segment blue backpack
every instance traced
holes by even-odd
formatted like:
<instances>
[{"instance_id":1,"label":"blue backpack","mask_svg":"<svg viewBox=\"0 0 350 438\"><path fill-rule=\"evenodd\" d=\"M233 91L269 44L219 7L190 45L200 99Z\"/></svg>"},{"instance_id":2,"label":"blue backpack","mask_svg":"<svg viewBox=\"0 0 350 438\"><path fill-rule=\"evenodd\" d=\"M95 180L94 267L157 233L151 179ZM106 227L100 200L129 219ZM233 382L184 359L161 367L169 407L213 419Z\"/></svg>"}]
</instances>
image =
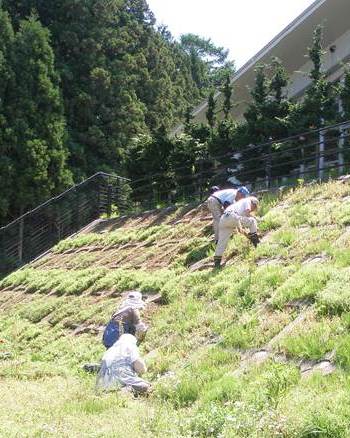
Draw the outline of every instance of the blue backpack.
<instances>
[{"instance_id":1,"label":"blue backpack","mask_svg":"<svg viewBox=\"0 0 350 438\"><path fill-rule=\"evenodd\" d=\"M135 335L135 328L132 326L126 323L120 323L116 322L113 318L108 323L104 331L102 341L104 345L107 349L111 347L119 338L122 334L127 333Z\"/></svg>"}]
</instances>

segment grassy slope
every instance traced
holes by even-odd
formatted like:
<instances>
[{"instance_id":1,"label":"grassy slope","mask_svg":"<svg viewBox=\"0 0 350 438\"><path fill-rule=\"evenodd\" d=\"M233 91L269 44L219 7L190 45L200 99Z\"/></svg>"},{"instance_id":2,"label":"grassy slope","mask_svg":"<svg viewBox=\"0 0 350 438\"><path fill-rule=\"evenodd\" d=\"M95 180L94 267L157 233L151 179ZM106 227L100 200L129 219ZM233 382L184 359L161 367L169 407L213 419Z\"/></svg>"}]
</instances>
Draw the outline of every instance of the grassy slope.
<instances>
[{"instance_id":1,"label":"grassy slope","mask_svg":"<svg viewBox=\"0 0 350 438\"><path fill-rule=\"evenodd\" d=\"M267 197L261 207L263 242L255 251L243 236L234 236L227 252L228 263L225 269L216 272L208 269L193 272L191 265L204 262L213 255L210 224L203 209L169 211L158 215L150 214L97 226L96 231L60 243L51 254L30 266L7 277L0 285L0 376L0 436L112 437L133 434L141 437L315 437L350 437L350 227L350 186L338 183L300 187L278 199ZM145 317L152 323L146 341L141 347L149 365L148 379L154 383L154 393L147 399L134 399L122 394L97 395L94 391L94 377L83 373L80 368L84 362L98 360L103 352L99 330L118 303L123 292L137 287L147 294L160 292L168 304L158 307L150 306ZM302 376L300 364L307 359L317 361L329 358L336 366L336 371L327 377L316 372L307 377ZM249 356L260 350L268 351L269 358L259 363L250 360Z\"/></svg>"}]
</instances>

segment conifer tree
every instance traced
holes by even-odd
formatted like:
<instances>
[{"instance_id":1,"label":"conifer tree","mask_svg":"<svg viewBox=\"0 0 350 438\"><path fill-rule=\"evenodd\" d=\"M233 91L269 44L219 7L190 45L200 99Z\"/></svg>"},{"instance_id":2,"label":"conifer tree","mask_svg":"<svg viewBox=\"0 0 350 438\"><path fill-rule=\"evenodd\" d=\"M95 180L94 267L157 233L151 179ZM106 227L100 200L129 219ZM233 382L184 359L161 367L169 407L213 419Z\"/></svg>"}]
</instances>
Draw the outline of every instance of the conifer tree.
<instances>
[{"instance_id":1,"label":"conifer tree","mask_svg":"<svg viewBox=\"0 0 350 438\"><path fill-rule=\"evenodd\" d=\"M13 198L15 187L15 166L16 164L14 154L13 133L8 121L7 106L9 102L9 92L14 86L14 74L10 64L10 60L14 38L14 34L11 22L7 13L0 9L0 32L1 36L0 43L0 134L0 185L1 189L0 206L0 224L5 222L8 215L11 202Z\"/></svg>"},{"instance_id":2,"label":"conifer tree","mask_svg":"<svg viewBox=\"0 0 350 438\"><path fill-rule=\"evenodd\" d=\"M306 129L321 127L322 125L331 123L336 119L337 115L336 101L335 97L336 93L336 89L334 85L328 81L325 74L322 70L322 61L323 51L322 46L323 30L322 26L317 26L313 35L313 43L311 49L310 47L308 53L313 66L309 76L312 82L306 92L301 108L301 120L298 122Z\"/></svg>"},{"instance_id":3,"label":"conifer tree","mask_svg":"<svg viewBox=\"0 0 350 438\"><path fill-rule=\"evenodd\" d=\"M225 120L229 118L230 113L233 106L231 100L232 94L232 90L231 79L229 74L227 74L225 80L224 84L221 90L224 96L224 99L222 111L223 111Z\"/></svg>"},{"instance_id":4,"label":"conifer tree","mask_svg":"<svg viewBox=\"0 0 350 438\"><path fill-rule=\"evenodd\" d=\"M206 113L206 117L209 125L212 129L215 127L216 119L215 113L216 103L214 96L215 92L213 91L211 91L208 98L208 109Z\"/></svg>"},{"instance_id":5,"label":"conifer tree","mask_svg":"<svg viewBox=\"0 0 350 438\"><path fill-rule=\"evenodd\" d=\"M342 105L343 113L343 118L345 121L350 120L350 67L348 64L345 69L344 80L343 84L341 85L340 92L340 96Z\"/></svg>"},{"instance_id":6,"label":"conifer tree","mask_svg":"<svg viewBox=\"0 0 350 438\"><path fill-rule=\"evenodd\" d=\"M49 34L33 15L28 20L22 21L19 30L15 35L11 57L11 63L14 73L14 85L9 92L7 98L7 120L11 127L11 138L12 148L9 156L15 164L16 182L16 191L11 200L11 213L17 215L27 209L34 206L39 202L60 191L71 183L71 176L66 166L66 162L68 154L65 145L65 123L62 102L58 82L58 77L54 68L54 56L49 41Z\"/></svg>"}]
</instances>

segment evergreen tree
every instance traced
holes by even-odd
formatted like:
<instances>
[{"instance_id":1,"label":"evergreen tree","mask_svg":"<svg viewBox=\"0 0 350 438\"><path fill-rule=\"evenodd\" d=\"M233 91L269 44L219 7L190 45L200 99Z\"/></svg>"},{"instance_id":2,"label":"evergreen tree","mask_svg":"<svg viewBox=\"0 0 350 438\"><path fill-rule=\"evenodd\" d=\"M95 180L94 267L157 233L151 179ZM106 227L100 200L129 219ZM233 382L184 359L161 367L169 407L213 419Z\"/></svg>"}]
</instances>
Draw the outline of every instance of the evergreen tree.
<instances>
[{"instance_id":1,"label":"evergreen tree","mask_svg":"<svg viewBox=\"0 0 350 438\"><path fill-rule=\"evenodd\" d=\"M234 71L234 63L227 60L229 51L217 46L209 39L202 38L194 34L183 34L180 39L181 46L186 53L191 57L191 64L192 76L198 88L202 91L202 95L206 95L208 91L211 87L220 87L224 82L227 75L232 75Z\"/></svg>"},{"instance_id":2,"label":"evergreen tree","mask_svg":"<svg viewBox=\"0 0 350 438\"><path fill-rule=\"evenodd\" d=\"M216 102L214 96L215 92L213 91L211 91L208 98L208 109L206 113L206 116L209 126L213 129L215 125L216 121L215 110L216 106Z\"/></svg>"},{"instance_id":3,"label":"evergreen tree","mask_svg":"<svg viewBox=\"0 0 350 438\"><path fill-rule=\"evenodd\" d=\"M255 83L254 87L251 91L252 100L248 107L248 108L244 115L247 122L247 127L251 138L251 142L258 143L266 141L267 134L264 125L265 121L266 109L268 102L268 95L269 83L266 74L266 65L258 65L256 69Z\"/></svg>"},{"instance_id":4,"label":"evergreen tree","mask_svg":"<svg viewBox=\"0 0 350 438\"><path fill-rule=\"evenodd\" d=\"M311 80L311 84L307 90L301 106L300 117L297 121L297 128L307 129L319 127L334 122L337 117L336 98L336 89L334 85L328 81L325 74L322 70L322 60L323 52L322 45L323 31L322 26L317 26L313 35L313 42L312 46L309 50L309 57L312 62L313 66L309 76Z\"/></svg>"},{"instance_id":5,"label":"evergreen tree","mask_svg":"<svg viewBox=\"0 0 350 438\"><path fill-rule=\"evenodd\" d=\"M10 60L14 39L14 32L9 18L7 13L0 9L0 32L1 36L0 43L0 75L1 79L0 84L0 184L1 188L0 209L0 224L6 221L14 194L15 186L15 168L16 164L14 154L13 133L8 120L7 107L10 90L14 88L14 74L10 64Z\"/></svg>"},{"instance_id":6,"label":"evergreen tree","mask_svg":"<svg viewBox=\"0 0 350 438\"><path fill-rule=\"evenodd\" d=\"M344 77L344 81L340 89L340 95L342 106L343 112L342 117L344 121L346 121L350 120L350 69L348 64L345 69Z\"/></svg>"},{"instance_id":7,"label":"evergreen tree","mask_svg":"<svg viewBox=\"0 0 350 438\"><path fill-rule=\"evenodd\" d=\"M8 156L15 164L16 184L16 192L12 194L11 205L11 214L15 216L65 188L71 181L71 176L66 166L66 162L68 154L64 144L66 134L62 103L58 83L58 77L54 69L54 56L49 41L49 33L33 16L27 20L22 21L19 30L15 35L11 55L11 63L14 73L14 87L8 92L6 106L7 119L11 129L11 150Z\"/></svg>"},{"instance_id":8,"label":"evergreen tree","mask_svg":"<svg viewBox=\"0 0 350 438\"><path fill-rule=\"evenodd\" d=\"M271 140L282 138L288 135L288 124L286 120L288 118L290 107L290 103L285 95L285 90L288 80L286 72L280 60L273 58L270 65L259 65L256 71L255 86L251 92L252 100L248 107L245 116L247 122L246 129L240 130L241 136L237 143L244 147L249 144L253 145L253 148L245 148L242 159L248 163L249 171L249 178L258 176L262 177L280 175L287 171L284 166L285 161L280 154L274 161L272 153L280 146ZM242 145L242 141L248 143ZM253 172L256 167L256 174Z\"/></svg>"},{"instance_id":9,"label":"evergreen tree","mask_svg":"<svg viewBox=\"0 0 350 438\"><path fill-rule=\"evenodd\" d=\"M224 99L222 111L223 111L225 120L229 118L230 113L233 106L231 100L232 94L232 90L231 79L229 74L227 74L225 80L224 85L221 90L224 96Z\"/></svg>"},{"instance_id":10,"label":"evergreen tree","mask_svg":"<svg viewBox=\"0 0 350 438\"><path fill-rule=\"evenodd\" d=\"M188 129L194 117L192 113L192 109L191 106L188 106L186 109L184 116L184 119L185 129Z\"/></svg>"},{"instance_id":11,"label":"evergreen tree","mask_svg":"<svg viewBox=\"0 0 350 438\"><path fill-rule=\"evenodd\" d=\"M62 79L62 85L69 136L68 141L71 154L70 163L78 179L100 170L123 172L125 154L134 137L142 133L155 132L163 125L168 129L179 122L186 107L197 102L200 94L191 74L191 58L165 29L155 30L154 17L145 0L85 0L50 2L39 0L2 0L18 26L20 18L25 18L32 10L36 10L41 21L52 33L58 71Z\"/></svg>"}]
</instances>

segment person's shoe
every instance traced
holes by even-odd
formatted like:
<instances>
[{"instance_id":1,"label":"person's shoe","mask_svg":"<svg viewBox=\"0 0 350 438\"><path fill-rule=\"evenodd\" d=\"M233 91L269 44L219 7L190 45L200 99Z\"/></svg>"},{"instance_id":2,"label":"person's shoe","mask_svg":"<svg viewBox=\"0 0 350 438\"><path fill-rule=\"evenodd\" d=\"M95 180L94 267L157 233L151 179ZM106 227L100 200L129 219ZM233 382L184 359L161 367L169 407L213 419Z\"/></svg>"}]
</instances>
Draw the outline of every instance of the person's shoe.
<instances>
[{"instance_id":1,"label":"person's shoe","mask_svg":"<svg viewBox=\"0 0 350 438\"><path fill-rule=\"evenodd\" d=\"M248 238L254 246L255 248L259 244L260 240L257 234L258 233L251 233L247 236Z\"/></svg>"},{"instance_id":2,"label":"person's shoe","mask_svg":"<svg viewBox=\"0 0 350 438\"><path fill-rule=\"evenodd\" d=\"M96 363L94 364L84 364L83 366L83 370L90 373L98 373L100 371L101 365Z\"/></svg>"},{"instance_id":3,"label":"person's shoe","mask_svg":"<svg viewBox=\"0 0 350 438\"><path fill-rule=\"evenodd\" d=\"M214 268L218 269L221 268L221 261L222 257L216 257L218 256L214 257Z\"/></svg>"}]
</instances>

